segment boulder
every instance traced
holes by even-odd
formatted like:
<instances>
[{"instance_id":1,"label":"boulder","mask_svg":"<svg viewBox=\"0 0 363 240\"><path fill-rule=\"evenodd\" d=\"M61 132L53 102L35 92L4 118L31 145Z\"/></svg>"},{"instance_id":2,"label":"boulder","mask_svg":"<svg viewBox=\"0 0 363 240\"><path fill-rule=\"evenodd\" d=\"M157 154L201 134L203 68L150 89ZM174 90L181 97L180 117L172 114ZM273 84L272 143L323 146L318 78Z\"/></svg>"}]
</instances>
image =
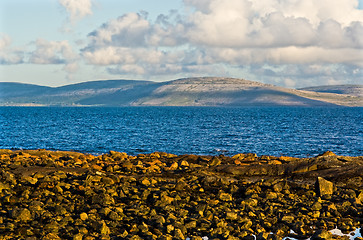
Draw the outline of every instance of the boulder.
<instances>
[{"instance_id":1,"label":"boulder","mask_svg":"<svg viewBox=\"0 0 363 240\"><path fill-rule=\"evenodd\" d=\"M321 177L318 177L315 184L316 189L316 193L321 197L325 195L332 195L334 190L334 184L331 182Z\"/></svg>"},{"instance_id":2,"label":"boulder","mask_svg":"<svg viewBox=\"0 0 363 240\"><path fill-rule=\"evenodd\" d=\"M26 222L32 220L32 216L30 211L26 208L15 208L12 212L12 217L18 221L22 222Z\"/></svg>"},{"instance_id":3,"label":"boulder","mask_svg":"<svg viewBox=\"0 0 363 240\"><path fill-rule=\"evenodd\" d=\"M313 240L327 240L332 239L332 233L331 233L326 230L317 230L311 237L310 239Z\"/></svg>"}]
</instances>

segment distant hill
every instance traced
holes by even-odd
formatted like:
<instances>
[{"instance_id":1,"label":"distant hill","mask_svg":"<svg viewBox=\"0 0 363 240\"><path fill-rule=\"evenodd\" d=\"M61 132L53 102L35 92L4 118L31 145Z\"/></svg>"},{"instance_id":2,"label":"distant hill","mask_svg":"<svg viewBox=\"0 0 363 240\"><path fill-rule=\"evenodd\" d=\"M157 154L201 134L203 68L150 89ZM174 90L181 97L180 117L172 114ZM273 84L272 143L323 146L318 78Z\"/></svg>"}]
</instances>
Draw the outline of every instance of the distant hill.
<instances>
[{"instance_id":1,"label":"distant hill","mask_svg":"<svg viewBox=\"0 0 363 240\"><path fill-rule=\"evenodd\" d=\"M300 88L299 90L311 91L318 92L332 93L341 94L345 94L350 95L363 97L363 85L330 85L328 86L318 86L312 87Z\"/></svg>"},{"instance_id":2,"label":"distant hill","mask_svg":"<svg viewBox=\"0 0 363 240\"><path fill-rule=\"evenodd\" d=\"M49 87L41 86L36 85L19 83L5 82L0 82L0 99L4 98L8 98L32 96L44 93L53 88Z\"/></svg>"},{"instance_id":3,"label":"distant hill","mask_svg":"<svg viewBox=\"0 0 363 240\"><path fill-rule=\"evenodd\" d=\"M363 106L363 97L357 93L357 89L362 89L361 85L343 86L339 88L344 90L344 94L318 90L330 89L322 87L316 88L305 88L301 90L292 89L240 79L216 77L204 77L202 78L187 78L164 82L121 80L93 81L53 88L28 84L0 82L0 105L5 106L33 105L88 106L332 106L336 105L347 106ZM329 91L334 91L335 87Z\"/></svg>"}]
</instances>

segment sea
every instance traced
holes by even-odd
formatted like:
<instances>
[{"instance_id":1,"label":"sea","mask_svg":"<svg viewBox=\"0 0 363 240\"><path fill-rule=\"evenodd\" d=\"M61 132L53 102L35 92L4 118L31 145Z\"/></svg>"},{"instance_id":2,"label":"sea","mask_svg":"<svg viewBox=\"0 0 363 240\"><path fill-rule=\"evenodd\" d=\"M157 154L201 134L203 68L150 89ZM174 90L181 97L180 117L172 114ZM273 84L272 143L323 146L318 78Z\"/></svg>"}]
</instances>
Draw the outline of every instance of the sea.
<instances>
[{"instance_id":1,"label":"sea","mask_svg":"<svg viewBox=\"0 0 363 240\"><path fill-rule=\"evenodd\" d=\"M259 155L306 157L312 157L330 150L338 155L353 156L363 156L363 108L333 107L181 107L0 107L0 149L41 149L74 151L98 155L106 153L110 150L124 152L130 155L135 155L143 153L164 152L180 155L185 154L212 155L225 155L232 156L238 153L255 153Z\"/></svg>"}]
</instances>

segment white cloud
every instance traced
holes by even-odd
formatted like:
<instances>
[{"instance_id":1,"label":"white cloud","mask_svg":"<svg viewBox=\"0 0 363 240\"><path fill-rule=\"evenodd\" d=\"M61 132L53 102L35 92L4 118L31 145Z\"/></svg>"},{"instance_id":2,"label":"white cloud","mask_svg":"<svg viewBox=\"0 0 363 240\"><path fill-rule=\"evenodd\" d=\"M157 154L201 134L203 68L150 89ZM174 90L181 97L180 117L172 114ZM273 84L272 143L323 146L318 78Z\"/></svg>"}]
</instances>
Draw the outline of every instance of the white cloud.
<instances>
[{"instance_id":1,"label":"white cloud","mask_svg":"<svg viewBox=\"0 0 363 240\"><path fill-rule=\"evenodd\" d=\"M157 23L152 24L152 23L145 19L143 15L135 13L129 13L112 20L104 24L99 28L89 34L90 46L93 48L97 48L106 46L133 47L166 46L176 46L184 43L186 39L183 35L184 33L184 25L180 23L178 24L172 24L167 22L173 17L175 18L173 11L170 16L160 15L157 20Z\"/></svg>"},{"instance_id":2,"label":"white cloud","mask_svg":"<svg viewBox=\"0 0 363 240\"><path fill-rule=\"evenodd\" d=\"M0 65L17 64L23 63L24 59L24 51L21 49L13 48L11 45L12 42L11 37L5 34L1 34L0 41Z\"/></svg>"},{"instance_id":3,"label":"white cloud","mask_svg":"<svg viewBox=\"0 0 363 240\"><path fill-rule=\"evenodd\" d=\"M113 20L112 20L105 24L100 28L96 31L92 32L89 36L92 42L96 46L107 46L111 45L116 46L136 46L145 45L146 40L145 37L146 37L150 27L148 21L141 17L141 15L134 13L130 13Z\"/></svg>"},{"instance_id":4,"label":"white cloud","mask_svg":"<svg viewBox=\"0 0 363 240\"><path fill-rule=\"evenodd\" d=\"M8 35L4 34L3 33L0 39L0 50L2 50L9 46L11 43L11 39Z\"/></svg>"},{"instance_id":5,"label":"white cloud","mask_svg":"<svg viewBox=\"0 0 363 240\"><path fill-rule=\"evenodd\" d=\"M59 3L66 9L69 14L70 21L73 22L82 18L88 15L91 15L92 13L92 4L91 0L59 0Z\"/></svg>"},{"instance_id":6,"label":"white cloud","mask_svg":"<svg viewBox=\"0 0 363 240\"><path fill-rule=\"evenodd\" d=\"M362 84L361 80L363 74L362 69L350 65L342 64L277 64L275 65L267 64L261 65L253 65L249 69L251 73L255 75L265 82L273 84L282 85L290 87L299 87L334 84L355 84L359 83Z\"/></svg>"},{"instance_id":7,"label":"white cloud","mask_svg":"<svg viewBox=\"0 0 363 240\"><path fill-rule=\"evenodd\" d=\"M266 2L242 0L213 0L205 1L203 6L193 0L185 0L186 3L195 7L196 9L189 17L187 22L190 27L187 33L190 41L200 45L214 47L229 47L233 48L266 47L300 46L301 47L319 45L326 48L335 47L362 47L361 42L354 41L361 32L363 15L363 11L355 8L357 1L352 0L318 1L309 0L303 1L283 1L273 0ZM335 42L331 45L331 41L321 41L328 38L332 33L334 37L339 33L326 31L321 32L322 29L329 30L325 25L333 21L335 24L334 28L340 31L341 42Z\"/></svg>"},{"instance_id":8,"label":"white cloud","mask_svg":"<svg viewBox=\"0 0 363 240\"><path fill-rule=\"evenodd\" d=\"M69 62L74 61L79 57L72 49L70 45L67 40L59 41L49 41L42 39L38 39L35 43L36 47L35 51L31 52L29 62L35 64L65 64Z\"/></svg>"},{"instance_id":9,"label":"white cloud","mask_svg":"<svg viewBox=\"0 0 363 240\"><path fill-rule=\"evenodd\" d=\"M362 83L363 53L363 10L358 10L358 0L275 0L263 1L241 0L183 0L186 7L184 12L172 11L166 15L162 14L153 20L148 19L147 14L127 13L115 19L111 19L98 28L88 34L88 44L81 52L81 57L90 65L104 66L110 74L133 75L143 77L178 74L193 75L227 75L231 72L237 73L248 72L254 79L291 86L308 85L318 80L326 83L348 81ZM75 73L79 68L79 57L68 41L49 41L40 39L35 42L36 49L29 53L29 62L35 64L64 64L63 69L69 73ZM71 22L92 14L92 0L58 0L67 9ZM0 59L3 64L19 63L23 61L21 54L10 47L11 39L4 35L0 40Z\"/></svg>"},{"instance_id":10,"label":"white cloud","mask_svg":"<svg viewBox=\"0 0 363 240\"><path fill-rule=\"evenodd\" d=\"M59 41L48 41L43 39L39 39L34 42L36 49L29 53L29 58L28 63L45 65L50 64L57 64L64 65L62 69L67 73L66 77L68 80L72 80L72 75L79 70L79 65L78 61L80 60L80 56L74 52L74 51L67 40Z\"/></svg>"}]
</instances>

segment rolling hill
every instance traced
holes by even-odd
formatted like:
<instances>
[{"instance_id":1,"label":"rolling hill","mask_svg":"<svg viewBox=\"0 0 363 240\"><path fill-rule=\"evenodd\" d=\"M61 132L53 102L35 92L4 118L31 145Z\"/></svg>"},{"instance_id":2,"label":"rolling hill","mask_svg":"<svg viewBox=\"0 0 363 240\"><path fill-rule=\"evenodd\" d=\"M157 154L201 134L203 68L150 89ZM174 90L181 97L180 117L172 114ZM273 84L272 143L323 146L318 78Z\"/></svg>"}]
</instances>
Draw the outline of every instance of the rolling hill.
<instances>
[{"instance_id":1,"label":"rolling hill","mask_svg":"<svg viewBox=\"0 0 363 240\"><path fill-rule=\"evenodd\" d=\"M330 85L328 86L317 86L313 87L301 88L298 90L304 90L309 91L320 92L331 93L344 94L363 97L363 85Z\"/></svg>"},{"instance_id":2,"label":"rolling hill","mask_svg":"<svg viewBox=\"0 0 363 240\"><path fill-rule=\"evenodd\" d=\"M204 77L202 78L187 78L164 82L124 80L93 81L63 86L54 88L27 84L0 82L0 105L5 106L33 105L81 106L332 106L336 105L345 106L363 106L362 85L348 85L340 86L341 92L336 92L337 87L331 87L327 86L303 89L299 90L280 87L242 79L215 77Z\"/></svg>"}]
</instances>

